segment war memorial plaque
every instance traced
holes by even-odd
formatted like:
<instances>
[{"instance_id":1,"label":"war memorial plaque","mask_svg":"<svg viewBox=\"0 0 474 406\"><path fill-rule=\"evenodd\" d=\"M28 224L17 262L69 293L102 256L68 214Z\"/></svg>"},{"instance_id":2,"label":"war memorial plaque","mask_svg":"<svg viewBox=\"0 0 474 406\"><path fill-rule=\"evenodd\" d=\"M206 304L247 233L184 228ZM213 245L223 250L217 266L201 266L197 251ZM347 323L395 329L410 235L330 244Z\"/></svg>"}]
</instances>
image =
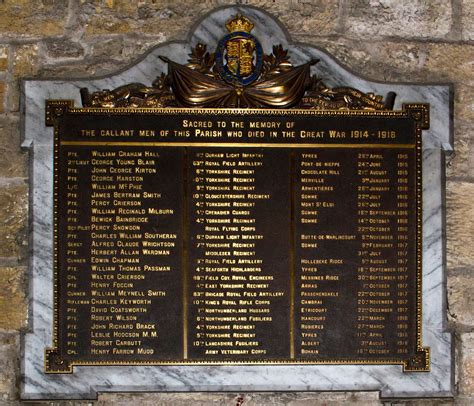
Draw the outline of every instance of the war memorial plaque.
<instances>
[{"instance_id":1,"label":"war memorial plaque","mask_svg":"<svg viewBox=\"0 0 474 406\"><path fill-rule=\"evenodd\" d=\"M57 354L70 365L141 363L402 363L406 369L425 369L419 328L420 256L421 127L426 126L426 106L409 106L401 112L274 110L246 110L140 109L135 111L70 108L63 104L57 113L55 148L55 209ZM53 101L49 108L59 108Z\"/></svg>"},{"instance_id":2,"label":"war memorial plaque","mask_svg":"<svg viewBox=\"0 0 474 406\"><path fill-rule=\"evenodd\" d=\"M212 51L196 40L184 64L173 61L173 53L156 54L168 69L149 86L130 80L109 90L83 82L69 91L80 93L82 103L49 91L45 110L46 126L55 128L51 155L52 216L51 283L52 294L50 338L32 345L45 356L41 378L27 354L26 368L30 380L52 385L47 396L62 398L62 386L52 376L58 373L68 392L85 398L117 379L114 371L125 371L131 375L111 384L111 389L144 390L131 377L137 373L148 390L284 390L374 390L383 379L386 394L447 393L440 381L440 352L449 347L449 340L432 330L434 304L425 317L425 282L432 293L436 282L426 278L437 252L426 258L435 234L423 210L434 201L423 202L428 190L436 191L431 174L422 180L427 163L435 171L434 159L425 154L435 96L403 96L411 91L380 85L382 95L346 86L329 86L311 70L324 56L321 52L294 66L286 48L278 44L269 52L252 31L260 13L250 8L228 8L216 13L227 29ZM323 384L319 378L308 385L305 374L331 378L331 385ZM175 372L187 377L189 384L172 384ZM27 380L26 398L38 399ZM434 123L439 127L440 111L435 105ZM269 381L258 383L264 367ZM432 348L438 359L432 372ZM245 9L253 20L239 13ZM402 103L395 101L401 91ZM43 325L41 316L35 326Z\"/></svg>"}]
</instances>

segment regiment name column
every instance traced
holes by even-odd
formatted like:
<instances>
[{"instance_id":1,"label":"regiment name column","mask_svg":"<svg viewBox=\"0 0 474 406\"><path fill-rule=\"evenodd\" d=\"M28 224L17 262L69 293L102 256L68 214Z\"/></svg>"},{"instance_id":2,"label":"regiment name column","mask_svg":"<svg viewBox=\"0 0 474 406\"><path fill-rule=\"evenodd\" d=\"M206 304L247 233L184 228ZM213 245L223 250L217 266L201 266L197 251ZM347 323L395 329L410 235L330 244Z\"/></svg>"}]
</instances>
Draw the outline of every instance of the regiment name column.
<instances>
[{"instance_id":1,"label":"regiment name column","mask_svg":"<svg viewBox=\"0 0 474 406\"><path fill-rule=\"evenodd\" d=\"M192 182L191 224L190 291L190 356L198 359L253 360L287 357L289 352L289 327L288 260L290 206L282 196L289 196L289 175L287 154L277 151L269 151L248 148L192 150L190 162L190 178Z\"/></svg>"}]
</instances>

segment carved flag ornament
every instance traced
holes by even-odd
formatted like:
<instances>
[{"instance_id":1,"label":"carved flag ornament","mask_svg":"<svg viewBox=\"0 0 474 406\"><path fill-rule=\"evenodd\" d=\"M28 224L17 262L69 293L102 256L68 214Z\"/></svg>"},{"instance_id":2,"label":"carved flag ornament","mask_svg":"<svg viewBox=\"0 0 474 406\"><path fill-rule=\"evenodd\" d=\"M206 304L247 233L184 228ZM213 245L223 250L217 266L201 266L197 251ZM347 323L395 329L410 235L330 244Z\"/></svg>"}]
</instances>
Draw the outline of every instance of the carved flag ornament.
<instances>
[{"instance_id":1,"label":"carved flag ornament","mask_svg":"<svg viewBox=\"0 0 474 406\"><path fill-rule=\"evenodd\" d=\"M291 108L314 109L356 109L387 110L392 109L395 97L394 92L389 92L384 101L382 96L364 92L348 87L328 88L320 79L311 74L311 67L320 61L314 60L295 67L289 60L288 52L280 45L273 46L272 54L264 54L262 46L258 40L251 32L255 26L246 16L238 15L226 22L226 28L230 32L219 41L215 52L209 53L206 45L199 43L193 48L186 65L180 64L164 56L160 58L168 64L168 73L160 75L149 87L140 83L131 83L112 90L106 90L90 93L87 88L81 89L83 107L160 107L233 108Z\"/></svg>"}]
</instances>

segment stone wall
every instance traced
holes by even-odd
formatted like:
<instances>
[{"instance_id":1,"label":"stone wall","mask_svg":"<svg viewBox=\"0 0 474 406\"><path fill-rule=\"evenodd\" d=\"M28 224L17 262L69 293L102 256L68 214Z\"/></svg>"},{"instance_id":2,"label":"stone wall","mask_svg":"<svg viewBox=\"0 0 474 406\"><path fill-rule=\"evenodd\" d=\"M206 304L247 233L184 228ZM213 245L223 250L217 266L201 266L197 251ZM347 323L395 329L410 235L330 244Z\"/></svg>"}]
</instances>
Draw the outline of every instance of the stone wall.
<instances>
[{"instance_id":1,"label":"stone wall","mask_svg":"<svg viewBox=\"0 0 474 406\"><path fill-rule=\"evenodd\" d=\"M474 404L474 168L474 6L473 0L254 0L241 3L260 7L276 16L288 29L294 41L303 42L326 49L348 67L373 80L419 82L452 82L454 86L454 116L455 154L447 158L447 244L449 325L454 333L456 350L456 400L412 401L429 404L447 403ZM20 332L27 327L28 197L28 156L20 148L19 99L21 78L86 77L108 74L128 65L154 45L169 40L184 39L191 25L214 7L236 3L235 1L189 0L2 0L0 4L0 208L0 370L0 402L17 403L19 396L19 370ZM111 404L236 405L306 405L357 402L364 404L380 404L377 393L302 393L298 394L185 394L101 395L97 404Z\"/></svg>"}]
</instances>

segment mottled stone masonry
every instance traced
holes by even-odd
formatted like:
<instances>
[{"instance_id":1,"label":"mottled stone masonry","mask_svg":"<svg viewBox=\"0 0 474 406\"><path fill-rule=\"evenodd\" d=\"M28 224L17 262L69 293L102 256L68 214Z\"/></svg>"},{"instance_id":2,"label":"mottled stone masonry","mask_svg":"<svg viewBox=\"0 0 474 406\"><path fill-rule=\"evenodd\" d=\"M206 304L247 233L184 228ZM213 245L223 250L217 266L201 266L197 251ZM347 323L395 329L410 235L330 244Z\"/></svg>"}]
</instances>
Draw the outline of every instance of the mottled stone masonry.
<instances>
[{"instance_id":1,"label":"mottled stone masonry","mask_svg":"<svg viewBox=\"0 0 474 406\"><path fill-rule=\"evenodd\" d=\"M468 41L474 40L474 2L471 0L462 0L462 39Z\"/></svg>"},{"instance_id":2,"label":"mottled stone masonry","mask_svg":"<svg viewBox=\"0 0 474 406\"><path fill-rule=\"evenodd\" d=\"M455 145L455 154L453 154L449 157L447 165L447 173L450 178L455 176L460 180L472 180L472 170L474 163L474 140L468 136L473 133L473 127L468 125L465 126L461 124L455 127L455 133L456 137L454 145Z\"/></svg>"},{"instance_id":3,"label":"mottled stone masonry","mask_svg":"<svg viewBox=\"0 0 474 406\"><path fill-rule=\"evenodd\" d=\"M2 209L0 212L0 225L1 229L0 238L0 257L13 259L19 262L26 259L26 254L25 250L27 243L26 231L27 223L27 186L26 181L22 178L0 179L0 206Z\"/></svg>"},{"instance_id":4,"label":"mottled stone masonry","mask_svg":"<svg viewBox=\"0 0 474 406\"><path fill-rule=\"evenodd\" d=\"M63 34L68 13L68 1L60 0L5 0L0 3L0 34L4 37L12 40L33 38L38 39L51 36L58 36Z\"/></svg>"},{"instance_id":5,"label":"mottled stone masonry","mask_svg":"<svg viewBox=\"0 0 474 406\"><path fill-rule=\"evenodd\" d=\"M0 72L3 72L7 70L8 68L8 47L2 46L4 47L0 47Z\"/></svg>"},{"instance_id":6,"label":"mottled stone masonry","mask_svg":"<svg viewBox=\"0 0 474 406\"><path fill-rule=\"evenodd\" d=\"M458 392L455 400L395 401L391 404L474 404L474 202L474 0L256 0L252 1L208 0L2 0L0 4L0 392L0 402L15 404L19 396L19 372L20 330L27 328L27 224L28 182L27 155L20 148L19 107L20 82L22 78L81 77L109 74L130 64L153 46L164 41L185 39L190 28L212 8L239 3L260 7L278 18L286 27L294 40L311 44L326 50L355 72L375 80L415 82L450 82L454 83L455 154L448 158L447 219L447 242L449 325L456 337L456 385ZM102 394L96 404L105 405L289 405L297 406L356 403L366 405L380 404L377 393L322 393L172 394ZM86 405L85 401L67 404Z\"/></svg>"},{"instance_id":7,"label":"mottled stone masonry","mask_svg":"<svg viewBox=\"0 0 474 406\"><path fill-rule=\"evenodd\" d=\"M19 362L19 349L20 343L18 331L13 330L6 330L0 329L0 358L2 362L0 370L0 404L9 402L18 398Z\"/></svg>"},{"instance_id":8,"label":"mottled stone masonry","mask_svg":"<svg viewBox=\"0 0 474 406\"><path fill-rule=\"evenodd\" d=\"M468 123L473 124L474 120L474 84L470 83L465 85L461 84L456 85L455 98L455 115L458 120L464 123Z\"/></svg>"},{"instance_id":9,"label":"mottled stone masonry","mask_svg":"<svg viewBox=\"0 0 474 406\"><path fill-rule=\"evenodd\" d=\"M384 36L399 37L411 39L426 38L445 38L449 33L452 27L452 7L451 2L443 0L433 0L429 1L421 0L403 1L381 0L377 1L371 0L355 0L348 2L348 13L346 24L349 34L365 39L369 36Z\"/></svg>"},{"instance_id":10,"label":"mottled stone masonry","mask_svg":"<svg viewBox=\"0 0 474 406\"><path fill-rule=\"evenodd\" d=\"M6 85L4 81L0 81L0 113L3 113L5 108L5 97Z\"/></svg>"},{"instance_id":11,"label":"mottled stone masonry","mask_svg":"<svg viewBox=\"0 0 474 406\"><path fill-rule=\"evenodd\" d=\"M11 330L18 330L26 326L27 314L25 311L26 304L25 279L25 268L17 267L0 267L0 308L3 312L0 312L0 329Z\"/></svg>"},{"instance_id":12,"label":"mottled stone masonry","mask_svg":"<svg viewBox=\"0 0 474 406\"><path fill-rule=\"evenodd\" d=\"M459 364L460 386L459 385L460 394L470 396L472 396L474 389L474 334L472 333L461 334L461 359Z\"/></svg>"},{"instance_id":13,"label":"mottled stone masonry","mask_svg":"<svg viewBox=\"0 0 474 406\"><path fill-rule=\"evenodd\" d=\"M8 179L15 178L25 178L27 175L27 157L25 153L20 150L20 141L18 134L19 120L11 115L6 115L0 121L0 138L2 141L0 145L0 176Z\"/></svg>"},{"instance_id":14,"label":"mottled stone masonry","mask_svg":"<svg viewBox=\"0 0 474 406\"><path fill-rule=\"evenodd\" d=\"M457 267L468 267L474 262L474 251L469 241L473 237L474 217L474 183L466 182L455 181L447 183L447 224L448 228L447 245L447 256L448 268L453 269Z\"/></svg>"}]
</instances>

